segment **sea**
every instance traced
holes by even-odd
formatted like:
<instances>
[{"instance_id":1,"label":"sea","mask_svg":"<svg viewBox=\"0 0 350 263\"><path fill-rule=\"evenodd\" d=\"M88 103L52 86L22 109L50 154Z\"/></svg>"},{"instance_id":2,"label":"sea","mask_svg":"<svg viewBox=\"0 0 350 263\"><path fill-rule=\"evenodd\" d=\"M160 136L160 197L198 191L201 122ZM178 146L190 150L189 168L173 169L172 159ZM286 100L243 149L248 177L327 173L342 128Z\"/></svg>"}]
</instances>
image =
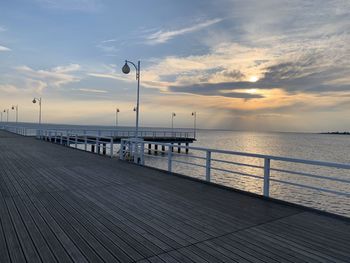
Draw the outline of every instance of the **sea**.
<instances>
[{"instance_id":1,"label":"sea","mask_svg":"<svg viewBox=\"0 0 350 263\"><path fill-rule=\"evenodd\" d=\"M197 129L196 134L196 140L191 146L209 149L214 149L300 159L350 164L350 135L306 133L232 131L231 131ZM350 170L292 163L280 161L271 161L271 176L272 180L270 186L270 197L345 216L350 218ZM212 159L225 161L212 161L211 166L218 169L211 169L211 181L218 184L262 195L263 189L263 170L264 160L259 158L245 157L219 153L212 153ZM205 167L206 152L201 150L191 150L187 155L183 150L179 155L175 147L172 166L174 172L204 180L206 172ZM150 155L146 154L145 159L145 165L166 170L168 167L167 154L158 152L156 156L153 150ZM50 125L42 125L42 128L59 128L77 130L113 130L117 128L110 126L63 125L52 124ZM316 190L318 188L346 193L347 196ZM21 126L36 128L36 124L17 124ZM341 182L332 181L321 177L327 177L341 179ZM142 128L142 130L162 130L167 128ZM231 164L227 162L251 165L255 167ZM130 130L134 127L119 127L119 129ZM190 129L176 129L180 131L194 131ZM118 155L118 145L115 149L115 155ZM292 171L300 174L294 174L282 171ZM305 188L297 185L305 185L312 188ZM315 178L307 176L311 174L319 177Z\"/></svg>"}]
</instances>

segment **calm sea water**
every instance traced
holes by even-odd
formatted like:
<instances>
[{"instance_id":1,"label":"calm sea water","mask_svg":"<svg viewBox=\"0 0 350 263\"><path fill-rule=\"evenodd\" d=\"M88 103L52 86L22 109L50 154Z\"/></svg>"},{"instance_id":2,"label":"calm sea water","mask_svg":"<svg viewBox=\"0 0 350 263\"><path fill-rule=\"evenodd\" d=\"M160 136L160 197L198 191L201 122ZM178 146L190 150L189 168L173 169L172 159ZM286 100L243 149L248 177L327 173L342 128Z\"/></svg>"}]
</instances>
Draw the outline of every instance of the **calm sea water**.
<instances>
[{"instance_id":1,"label":"calm sea water","mask_svg":"<svg viewBox=\"0 0 350 263\"><path fill-rule=\"evenodd\" d=\"M200 147L277 156L350 164L350 136L303 133L252 132L228 131L198 130L197 135L197 141L191 145ZM271 182L270 189L270 196L279 199L343 215L350 217L350 197L342 196L294 186L276 182ZM255 193L262 194L263 180L240 175L247 174L263 177L263 169L235 165L212 161L212 167L237 172L238 174L229 173L213 169L211 175L212 182ZM350 184L343 183L291 174L278 171L271 171L271 178L284 181L350 193ZM289 170L342 179L350 181L350 171L346 170L299 164L271 161L271 168ZM205 168L197 166L173 162L173 171L196 178L205 179ZM212 154L213 158L259 166L263 166L263 160L257 158L230 156L222 154ZM205 152L191 151L188 155L184 154L173 154L176 161L193 162L199 165L205 165L205 160L193 157L205 157ZM146 165L167 170L167 155L158 154L149 156L145 158ZM44 126L52 129L56 127L77 129L114 129L114 127L94 126L49 125Z\"/></svg>"}]
</instances>

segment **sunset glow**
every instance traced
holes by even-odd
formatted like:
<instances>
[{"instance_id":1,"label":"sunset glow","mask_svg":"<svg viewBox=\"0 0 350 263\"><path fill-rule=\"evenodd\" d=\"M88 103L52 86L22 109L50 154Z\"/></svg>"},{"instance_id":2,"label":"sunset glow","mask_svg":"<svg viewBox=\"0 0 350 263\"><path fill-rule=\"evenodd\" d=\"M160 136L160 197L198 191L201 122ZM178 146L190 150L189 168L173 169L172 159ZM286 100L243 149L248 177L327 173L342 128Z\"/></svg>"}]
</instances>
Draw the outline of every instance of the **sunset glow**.
<instances>
[{"instance_id":1,"label":"sunset glow","mask_svg":"<svg viewBox=\"0 0 350 263\"><path fill-rule=\"evenodd\" d=\"M257 76L253 76L249 78L249 82L257 82L258 81L258 77Z\"/></svg>"},{"instance_id":2,"label":"sunset glow","mask_svg":"<svg viewBox=\"0 0 350 263\"><path fill-rule=\"evenodd\" d=\"M308 130L324 130L328 124L335 130L346 130L349 126L350 103L349 88L350 82L348 60L350 53L350 19L350 2L331 0L331 4L324 0L308 3L301 0L292 1L287 5L280 1L267 1L220 0L213 2L200 0L173 2L166 4L158 0L137 3L121 1L76 0L72 1L16 0L2 4L0 26L0 93L0 107L7 108L11 105L20 105L20 121L34 122L37 110L31 106L31 97L43 97L44 105L43 122L61 122L99 124L108 125L113 123L115 106L120 107L120 125L133 125L136 90L135 74L123 75L121 69L126 58L141 61L140 126L169 126L169 112L177 112L176 124L185 127L191 127L191 112L198 111L198 128L238 128L261 127L254 124L260 116L271 118L263 129L280 129L280 124L285 122L285 116L293 116L295 121L292 127L286 122L285 131L305 130L305 122L311 118L314 124ZM330 122L324 122L324 113L332 117ZM16 18L25 16L25 22L19 22ZM282 13L294 18L293 24ZM132 11L134 19L127 16ZM11 122L15 116L10 113Z\"/></svg>"}]
</instances>

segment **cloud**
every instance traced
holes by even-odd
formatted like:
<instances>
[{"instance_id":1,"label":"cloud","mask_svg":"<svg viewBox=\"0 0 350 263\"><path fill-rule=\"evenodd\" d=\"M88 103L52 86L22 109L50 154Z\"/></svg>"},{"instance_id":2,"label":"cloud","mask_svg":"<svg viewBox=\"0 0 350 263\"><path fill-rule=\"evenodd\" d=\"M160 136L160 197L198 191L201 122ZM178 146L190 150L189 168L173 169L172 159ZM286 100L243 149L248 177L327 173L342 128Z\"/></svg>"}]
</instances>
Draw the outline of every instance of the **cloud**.
<instances>
[{"instance_id":1,"label":"cloud","mask_svg":"<svg viewBox=\"0 0 350 263\"><path fill-rule=\"evenodd\" d=\"M243 92L231 91L236 90L244 88L247 89L254 87L252 83L246 82L231 82L229 83L218 83L212 84L214 83L195 84L190 86L172 86L168 87L168 91L172 92L189 93L198 95L213 96L219 96L231 98L251 99L256 98L264 98L264 96L260 94L256 94L247 92Z\"/></svg>"},{"instance_id":2,"label":"cloud","mask_svg":"<svg viewBox=\"0 0 350 263\"><path fill-rule=\"evenodd\" d=\"M65 66L60 66L53 68L50 70L35 70L27 66L19 66L14 68L22 74L30 79L32 79L46 83L47 86L60 87L69 83L77 82L81 81L79 77L73 74L80 70L80 65L76 64L72 64Z\"/></svg>"},{"instance_id":3,"label":"cloud","mask_svg":"<svg viewBox=\"0 0 350 263\"><path fill-rule=\"evenodd\" d=\"M0 52L3 51L11 51L11 49L4 46L1 46L0 44Z\"/></svg>"},{"instance_id":4,"label":"cloud","mask_svg":"<svg viewBox=\"0 0 350 263\"><path fill-rule=\"evenodd\" d=\"M166 31L160 30L146 37L147 43L152 45L165 43L174 38L178 36L186 34L200 30L208 27L218 23L222 21L222 19L216 18L218 19L213 19L202 22L195 25L175 30L171 31Z\"/></svg>"},{"instance_id":5,"label":"cloud","mask_svg":"<svg viewBox=\"0 0 350 263\"><path fill-rule=\"evenodd\" d=\"M0 32L3 32L7 31L7 28L3 26L0 26Z\"/></svg>"},{"instance_id":6,"label":"cloud","mask_svg":"<svg viewBox=\"0 0 350 263\"><path fill-rule=\"evenodd\" d=\"M14 94L19 93L19 89L14 85L8 84L2 84L4 85L0 85L0 92L3 93Z\"/></svg>"},{"instance_id":7,"label":"cloud","mask_svg":"<svg viewBox=\"0 0 350 263\"><path fill-rule=\"evenodd\" d=\"M107 93L107 92L106 90L94 89L78 88L80 89L73 89L75 90L84 92L93 93Z\"/></svg>"},{"instance_id":8,"label":"cloud","mask_svg":"<svg viewBox=\"0 0 350 263\"><path fill-rule=\"evenodd\" d=\"M100 78L105 78L110 79L121 80L126 81L126 80L125 76L124 78L119 75L121 74L117 74L109 73L111 74L95 73L87 73L88 77L89 76Z\"/></svg>"},{"instance_id":9,"label":"cloud","mask_svg":"<svg viewBox=\"0 0 350 263\"><path fill-rule=\"evenodd\" d=\"M37 94L41 94L43 90L48 86L45 82L32 79L26 79L17 84L1 84L0 87L0 92L10 95L18 94L16 96L20 94L31 94L35 93Z\"/></svg>"}]
</instances>

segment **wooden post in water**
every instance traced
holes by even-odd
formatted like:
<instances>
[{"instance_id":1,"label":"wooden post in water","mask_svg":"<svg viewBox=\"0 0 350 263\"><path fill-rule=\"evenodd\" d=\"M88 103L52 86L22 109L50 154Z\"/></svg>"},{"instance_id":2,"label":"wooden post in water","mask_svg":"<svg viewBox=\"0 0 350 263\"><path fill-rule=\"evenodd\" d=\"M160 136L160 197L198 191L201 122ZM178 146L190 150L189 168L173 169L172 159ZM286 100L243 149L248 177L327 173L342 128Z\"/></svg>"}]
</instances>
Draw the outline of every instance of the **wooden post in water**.
<instances>
[{"instance_id":1,"label":"wooden post in water","mask_svg":"<svg viewBox=\"0 0 350 263\"><path fill-rule=\"evenodd\" d=\"M154 146L155 149L154 154L157 155L158 153L158 146L156 143Z\"/></svg>"},{"instance_id":2,"label":"wooden post in water","mask_svg":"<svg viewBox=\"0 0 350 263\"><path fill-rule=\"evenodd\" d=\"M162 154L165 154L165 145L162 145Z\"/></svg>"},{"instance_id":3,"label":"wooden post in water","mask_svg":"<svg viewBox=\"0 0 350 263\"><path fill-rule=\"evenodd\" d=\"M148 144L148 154L151 154L151 149L152 145L150 144Z\"/></svg>"},{"instance_id":4,"label":"wooden post in water","mask_svg":"<svg viewBox=\"0 0 350 263\"><path fill-rule=\"evenodd\" d=\"M187 148L186 149L186 154L190 153L189 152L189 149ZM185 145L186 145L186 147L190 146L189 145L188 141Z\"/></svg>"},{"instance_id":5,"label":"wooden post in water","mask_svg":"<svg viewBox=\"0 0 350 263\"><path fill-rule=\"evenodd\" d=\"M93 144L91 144L91 152L93 152L94 154L95 150L95 145Z\"/></svg>"},{"instance_id":6,"label":"wooden post in water","mask_svg":"<svg viewBox=\"0 0 350 263\"><path fill-rule=\"evenodd\" d=\"M181 149L182 148L178 147L178 153L181 153ZM178 143L179 146L181 146L181 143Z\"/></svg>"}]
</instances>

